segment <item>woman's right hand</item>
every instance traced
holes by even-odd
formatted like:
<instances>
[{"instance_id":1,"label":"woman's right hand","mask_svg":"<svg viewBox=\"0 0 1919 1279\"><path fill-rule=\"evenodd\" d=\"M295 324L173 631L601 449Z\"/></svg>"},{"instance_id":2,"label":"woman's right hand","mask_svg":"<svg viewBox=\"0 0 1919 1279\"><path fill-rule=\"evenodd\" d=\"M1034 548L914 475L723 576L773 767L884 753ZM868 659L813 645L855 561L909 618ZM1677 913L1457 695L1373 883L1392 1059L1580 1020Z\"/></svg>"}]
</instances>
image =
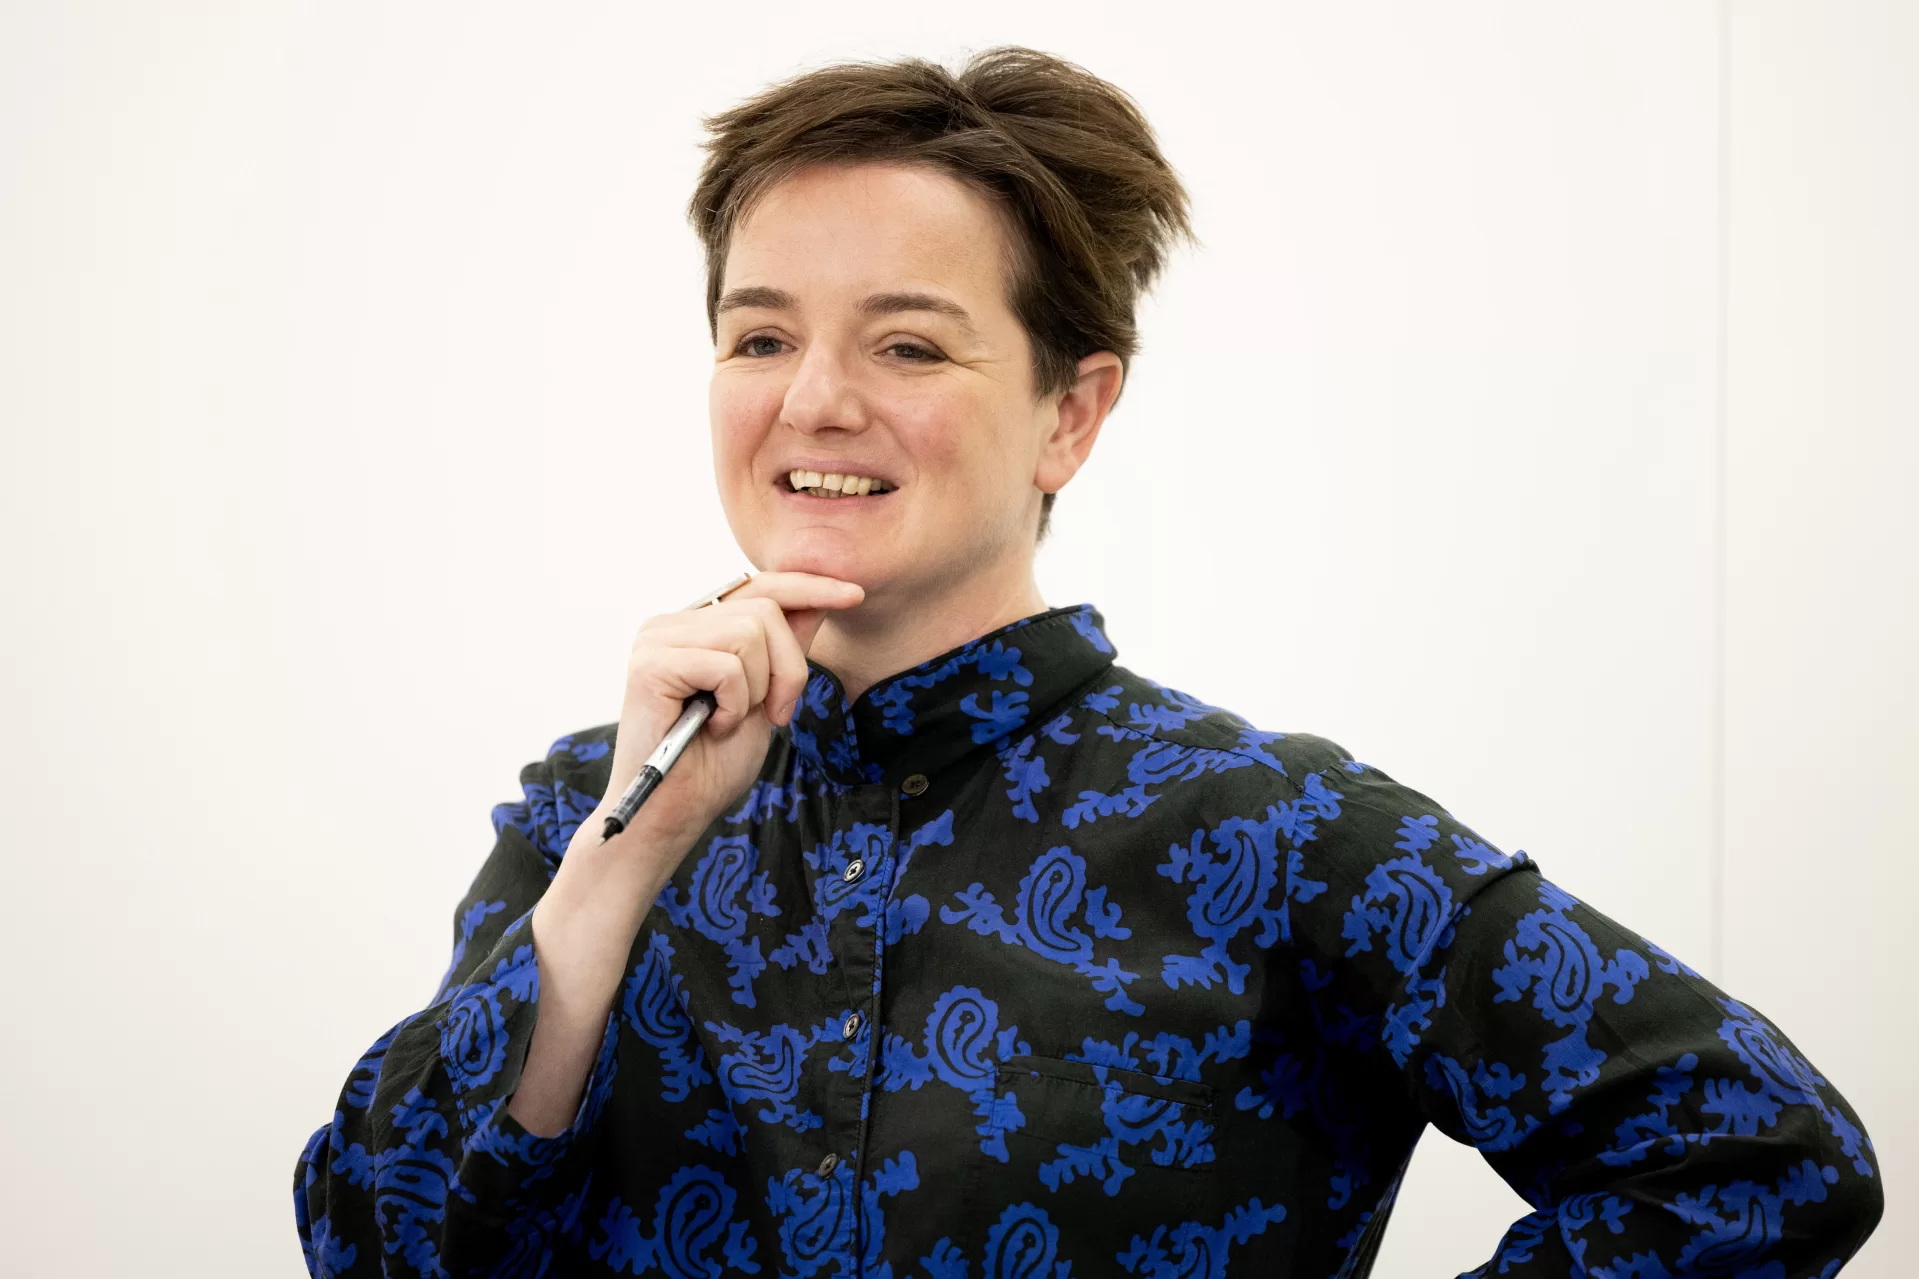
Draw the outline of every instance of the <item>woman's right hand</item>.
<instances>
[{"instance_id":1,"label":"woman's right hand","mask_svg":"<svg viewBox=\"0 0 1919 1279\"><path fill-rule=\"evenodd\" d=\"M643 916L703 831L751 785L764 761L774 724L787 724L810 676L805 657L828 611L858 606L865 592L855 584L809 573L768 572L758 575L715 605L650 618L632 645L609 785L599 807L579 826L548 889L532 912L541 1009L508 1114L536 1135L554 1136L573 1122ZM701 690L714 692L718 707L625 830L602 844L604 818L682 711L685 698Z\"/></svg>"},{"instance_id":2,"label":"woman's right hand","mask_svg":"<svg viewBox=\"0 0 1919 1279\"><path fill-rule=\"evenodd\" d=\"M703 831L746 791L761 769L774 725L788 724L809 678L806 655L828 612L857 606L865 596L859 585L824 576L793 572L759 573L715 605L654 616L643 624L629 655L624 699L609 785L599 806L574 838L599 843L606 815L683 710L685 698L701 690L713 692L718 706L628 828L608 842L607 852L624 841L630 848L618 856L670 862L649 867L663 881Z\"/></svg>"}]
</instances>

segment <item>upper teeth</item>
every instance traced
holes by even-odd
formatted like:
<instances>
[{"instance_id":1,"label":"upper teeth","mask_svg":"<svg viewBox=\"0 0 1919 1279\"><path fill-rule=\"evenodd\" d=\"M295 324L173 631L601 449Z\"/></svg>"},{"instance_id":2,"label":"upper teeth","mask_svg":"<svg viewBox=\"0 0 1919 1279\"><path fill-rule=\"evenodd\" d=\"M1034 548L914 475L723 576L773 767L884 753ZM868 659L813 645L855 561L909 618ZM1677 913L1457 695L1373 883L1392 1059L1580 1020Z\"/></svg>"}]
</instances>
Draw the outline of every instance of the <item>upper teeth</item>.
<instances>
[{"instance_id":1,"label":"upper teeth","mask_svg":"<svg viewBox=\"0 0 1919 1279\"><path fill-rule=\"evenodd\" d=\"M892 487L885 482L871 477L803 470L794 470L789 473L789 481L793 490L809 490L827 496L855 496L887 491Z\"/></svg>"}]
</instances>

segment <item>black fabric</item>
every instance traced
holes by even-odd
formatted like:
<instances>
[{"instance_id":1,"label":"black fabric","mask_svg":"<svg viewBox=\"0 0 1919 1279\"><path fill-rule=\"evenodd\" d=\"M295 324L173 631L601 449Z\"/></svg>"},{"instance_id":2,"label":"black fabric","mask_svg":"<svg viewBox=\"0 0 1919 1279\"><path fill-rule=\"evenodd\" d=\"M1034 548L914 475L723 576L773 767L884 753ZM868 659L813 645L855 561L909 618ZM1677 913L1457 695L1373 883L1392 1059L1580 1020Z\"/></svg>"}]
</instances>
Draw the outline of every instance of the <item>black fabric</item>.
<instances>
[{"instance_id":1,"label":"black fabric","mask_svg":"<svg viewBox=\"0 0 1919 1279\"><path fill-rule=\"evenodd\" d=\"M1775 1027L1660 948L1545 881L1528 857L1494 849L1431 800L1319 738L1270 732L1119 668L1097 611L1082 605L1029 617L848 699L817 665L792 728L776 733L759 780L699 841L645 921L575 1123L557 1138L535 1138L505 1113L539 1008L528 914L607 784L614 725L566 736L522 774L522 799L494 810L498 842L456 915L455 953L438 997L373 1045L295 1169L296 1218L313 1274L1044 1276L1364 1275L1414 1143L1427 1123L1477 1148L1535 1210L1487 1246L1491 1274L1825 1276L1861 1243L1882 1212L1877 1167L1856 1115Z\"/></svg>"}]
</instances>

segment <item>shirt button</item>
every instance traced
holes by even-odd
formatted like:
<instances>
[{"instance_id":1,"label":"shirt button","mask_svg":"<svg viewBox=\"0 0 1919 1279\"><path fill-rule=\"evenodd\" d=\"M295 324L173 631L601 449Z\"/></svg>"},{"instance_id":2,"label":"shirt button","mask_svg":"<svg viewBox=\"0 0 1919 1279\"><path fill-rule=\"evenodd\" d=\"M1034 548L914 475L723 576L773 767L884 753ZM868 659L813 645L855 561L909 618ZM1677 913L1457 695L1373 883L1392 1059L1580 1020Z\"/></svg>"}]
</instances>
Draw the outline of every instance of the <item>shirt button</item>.
<instances>
[{"instance_id":1,"label":"shirt button","mask_svg":"<svg viewBox=\"0 0 1919 1279\"><path fill-rule=\"evenodd\" d=\"M824 1177L830 1174L837 1164L838 1160L836 1155L829 1152L823 1158L818 1166L816 1175Z\"/></svg>"},{"instance_id":2,"label":"shirt button","mask_svg":"<svg viewBox=\"0 0 1919 1279\"><path fill-rule=\"evenodd\" d=\"M912 774L902 782L902 789L906 795L915 797L924 793L928 788L929 782L924 774Z\"/></svg>"},{"instance_id":3,"label":"shirt button","mask_svg":"<svg viewBox=\"0 0 1919 1279\"><path fill-rule=\"evenodd\" d=\"M859 1033L863 1020L861 1012L855 1011L847 1016L842 1025L843 1038L850 1041Z\"/></svg>"},{"instance_id":4,"label":"shirt button","mask_svg":"<svg viewBox=\"0 0 1919 1279\"><path fill-rule=\"evenodd\" d=\"M862 860L856 858L849 862L843 871L842 877L844 882L851 883L859 879L864 872L864 865Z\"/></svg>"}]
</instances>

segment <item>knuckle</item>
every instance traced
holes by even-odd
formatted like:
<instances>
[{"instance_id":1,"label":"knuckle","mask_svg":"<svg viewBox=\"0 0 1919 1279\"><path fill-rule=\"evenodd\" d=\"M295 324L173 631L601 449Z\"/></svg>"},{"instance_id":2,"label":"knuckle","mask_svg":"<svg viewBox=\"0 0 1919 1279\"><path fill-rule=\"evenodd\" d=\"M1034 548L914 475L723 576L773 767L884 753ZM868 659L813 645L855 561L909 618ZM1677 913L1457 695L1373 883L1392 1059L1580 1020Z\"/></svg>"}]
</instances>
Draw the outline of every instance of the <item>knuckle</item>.
<instances>
[{"instance_id":1,"label":"knuckle","mask_svg":"<svg viewBox=\"0 0 1919 1279\"><path fill-rule=\"evenodd\" d=\"M753 621L735 606L721 604L703 612L710 614L701 619L704 645L716 649L734 648L755 629Z\"/></svg>"},{"instance_id":2,"label":"knuckle","mask_svg":"<svg viewBox=\"0 0 1919 1279\"><path fill-rule=\"evenodd\" d=\"M629 674L652 668L657 662L657 648L649 643L637 643L628 651L627 668Z\"/></svg>"}]
</instances>

